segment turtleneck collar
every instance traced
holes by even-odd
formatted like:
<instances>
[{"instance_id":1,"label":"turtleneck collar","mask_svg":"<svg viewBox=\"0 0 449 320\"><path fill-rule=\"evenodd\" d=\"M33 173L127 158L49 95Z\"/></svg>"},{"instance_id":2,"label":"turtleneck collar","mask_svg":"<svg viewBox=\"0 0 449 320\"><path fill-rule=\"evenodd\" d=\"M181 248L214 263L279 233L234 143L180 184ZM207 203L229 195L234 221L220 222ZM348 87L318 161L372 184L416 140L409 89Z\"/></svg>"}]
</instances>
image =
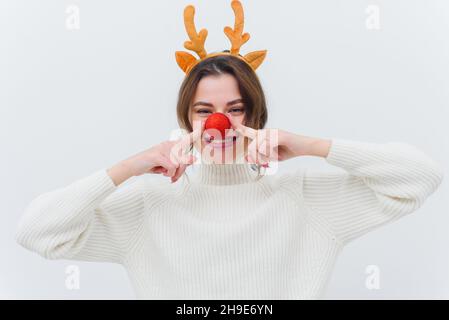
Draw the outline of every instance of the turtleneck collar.
<instances>
[{"instance_id":1,"label":"turtleneck collar","mask_svg":"<svg viewBox=\"0 0 449 320\"><path fill-rule=\"evenodd\" d=\"M253 170L250 164L245 163L223 164L206 164L197 164L193 165L194 175L195 181L201 184L212 185L233 185L254 182L257 180L257 168Z\"/></svg>"}]
</instances>

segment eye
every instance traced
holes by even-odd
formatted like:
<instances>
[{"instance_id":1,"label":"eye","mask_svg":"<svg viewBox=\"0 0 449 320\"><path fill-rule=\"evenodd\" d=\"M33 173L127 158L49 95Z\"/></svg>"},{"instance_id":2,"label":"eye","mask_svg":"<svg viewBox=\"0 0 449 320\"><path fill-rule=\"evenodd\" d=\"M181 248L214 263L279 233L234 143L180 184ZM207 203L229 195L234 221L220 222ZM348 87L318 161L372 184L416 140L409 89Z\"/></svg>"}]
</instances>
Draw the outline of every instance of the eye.
<instances>
[{"instance_id":1,"label":"eye","mask_svg":"<svg viewBox=\"0 0 449 320\"><path fill-rule=\"evenodd\" d=\"M197 110L197 113L200 114L206 114L210 113L210 110L206 109L201 109Z\"/></svg>"},{"instance_id":2,"label":"eye","mask_svg":"<svg viewBox=\"0 0 449 320\"><path fill-rule=\"evenodd\" d=\"M240 113L244 112L245 108L244 110L244 107L235 107L229 110L229 111L233 113Z\"/></svg>"}]
</instances>

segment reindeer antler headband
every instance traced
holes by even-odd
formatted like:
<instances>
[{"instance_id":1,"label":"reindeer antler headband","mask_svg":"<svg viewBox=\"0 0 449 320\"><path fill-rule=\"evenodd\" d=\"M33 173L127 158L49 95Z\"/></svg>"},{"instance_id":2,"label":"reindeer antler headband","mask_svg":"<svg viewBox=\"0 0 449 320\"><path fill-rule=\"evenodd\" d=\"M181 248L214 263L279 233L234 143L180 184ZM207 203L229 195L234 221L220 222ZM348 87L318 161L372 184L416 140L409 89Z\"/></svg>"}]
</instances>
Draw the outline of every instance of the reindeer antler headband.
<instances>
[{"instance_id":1,"label":"reindeer antler headband","mask_svg":"<svg viewBox=\"0 0 449 320\"><path fill-rule=\"evenodd\" d=\"M184 43L184 47L189 50L196 52L199 57L199 60L189 53L184 51L176 51L176 61L180 68L187 74L188 74L193 67L200 62L210 57L221 55L233 55L245 61L254 71L261 65L265 58L268 50L255 51L242 56L239 53L240 49L250 38L250 33L243 33L244 23L244 14L241 2L237 0L233 0L231 5L235 15L235 21L234 30L230 27L225 27L224 32L229 39L232 45L230 52L220 52L211 54L207 54L204 46L208 33L207 29L202 29L198 34L196 30L194 21L195 9L193 5L188 5L184 10L184 22L186 30L190 40Z\"/></svg>"}]
</instances>

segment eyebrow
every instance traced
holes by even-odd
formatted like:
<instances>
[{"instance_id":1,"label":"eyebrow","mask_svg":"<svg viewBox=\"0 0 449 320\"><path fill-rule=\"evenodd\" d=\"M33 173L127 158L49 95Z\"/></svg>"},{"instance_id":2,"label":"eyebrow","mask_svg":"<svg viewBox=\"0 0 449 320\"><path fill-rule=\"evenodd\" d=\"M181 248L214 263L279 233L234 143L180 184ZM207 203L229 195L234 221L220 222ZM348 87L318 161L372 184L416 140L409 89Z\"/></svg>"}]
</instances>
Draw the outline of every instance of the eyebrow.
<instances>
[{"instance_id":1,"label":"eyebrow","mask_svg":"<svg viewBox=\"0 0 449 320\"><path fill-rule=\"evenodd\" d=\"M200 101L193 103L192 107L199 106L199 105L213 107L213 104L211 103ZM238 103L243 102L243 99L238 99L231 101L227 103L227 106L231 106Z\"/></svg>"}]
</instances>

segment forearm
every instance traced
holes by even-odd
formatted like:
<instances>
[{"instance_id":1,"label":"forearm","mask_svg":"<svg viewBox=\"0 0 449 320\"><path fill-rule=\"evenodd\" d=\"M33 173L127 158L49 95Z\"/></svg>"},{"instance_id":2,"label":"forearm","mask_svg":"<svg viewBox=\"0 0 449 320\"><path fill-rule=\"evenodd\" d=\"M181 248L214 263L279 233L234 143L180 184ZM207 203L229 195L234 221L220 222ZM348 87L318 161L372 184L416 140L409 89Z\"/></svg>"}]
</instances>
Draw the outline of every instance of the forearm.
<instances>
[{"instance_id":1,"label":"forearm","mask_svg":"<svg viewBox=\"0 0 449 320\"><path fill-rule=\"evenodd\" d=\"M316 138L310 137L306 137L308 142L307 144L308 146L306 149L306 154L304 155L316 156L325 158L328 156L330 148L332 143L331 140L327 139Z\"/></svg>"},{"instance_id":2,"label":"forearm","mask_svg":"<svg viewBox=\"0 0 449 320\"><path fill-rule=\"evenodd\" d=\"M375 143L338 139L332 139L332 144L326 159L327 163L345 170L347 172L331 172L308 169L304 175L302 196L305 202L327 221L336 235L345 242L355 238L387 222L391 222L404 215L413 212L421 206L425 200L429 196L437 189L443 178L443 173L441 167L424 153L415 147L407 144L394 142L386 143Z\"/></svg>"},{"instance_id":3,"label":"forearm","mask_svg":"<svg viewBox=\"0 0 449 320\"><path fill-rule=\"evenodd\" d=\"M288 132L286 137L284 137L290 141L289 147L295 156L314 156L326 158L328 156L332 141L329 139L325 139L314 137L301 135Z\"/></svg>"},{"instance_id":4,"label":"forearm","mask_svg":"<svg viewBox=\"0 0 449 320\"><path fill-rule=\"evenodd\" d=\"M122 161L118 163L107 169L107 173L111 178L116 186L118 186L119 185L133 176L129 166L125 161Z\"/></svg>"},{"instance_id":5,"label":"forearm","mask_svg":"<svg viewBox=\"0 0 449 320\"><path fill-rule=\"evenodd\" d=\"M362 180L371 190L375 192L383 207L388 207L393 211L410 212L417 208L430 194L434 192L441 182L443 174L440 166L426 154L412 145L399 142L373 143L340 139L335 139L326 160L329 164L345 169L349 174Z\"/></svg>"},{"instance_id":6,"label":"forearm","mask_svg":"<svg viewBox=\"0 0 449 320\"><path fill-rule=\"evenodd\" d=\"M101 202L114 192L116 188L103 169L97 171L91 175L78 180L67 186L53 191L42 194L34 199L27 207L21 218L16 234L16 241L26 248L35 251L48 258L62 257L70 254L71 247L75 245L78 238L86 229L91 222L95 212Z\"/></svg>"}]
</instances>

